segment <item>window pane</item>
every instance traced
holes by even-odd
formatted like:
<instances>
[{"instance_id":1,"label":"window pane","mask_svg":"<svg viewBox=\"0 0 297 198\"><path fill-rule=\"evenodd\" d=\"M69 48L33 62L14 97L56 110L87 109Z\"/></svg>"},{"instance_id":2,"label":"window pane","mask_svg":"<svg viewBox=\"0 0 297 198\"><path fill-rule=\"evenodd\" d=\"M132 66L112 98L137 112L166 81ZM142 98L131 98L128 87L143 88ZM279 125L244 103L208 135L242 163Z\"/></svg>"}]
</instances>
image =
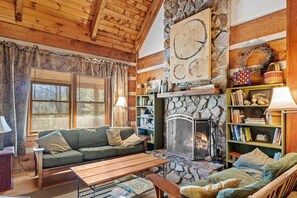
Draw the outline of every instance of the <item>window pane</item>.
<instances>
[{"instance_id":1,"label":"window pane","mask_svg":"<svg viewBox=\"0 0 297 198\"><path fill-rule=\"evenodd\" d=\"M69 119L68 115L33 115L32 118L32 132L37 132L42 130L57 129L68 129L69 127Z\"/></svg>"},{"instance_id":2,"label":"window pane","mask_svg":"<svg viewBox=\"0 0 297 198\"><path fill-rule=\"evenodd\" d=\"M69 112L69 103L67 102L32 102L32 114L68 114Z\"/></svg>"},{"instance_id":3,"label":"window pane","mask_svg":"<svg viewBox=\"0 0 297 198\"><path fill-rule=\"evenodd\" d=\"M104 125L105 123L105 108L104 104L92 103L78 103L77 106L77 127L79 128L84 127L88 128L92 128Z\"/></svg>"},{"instance_id":4,"label":"window pane","mask_svg":"<svg viewBox=\"0 0 297 198\"><path fill-rule=\"evenodd\" d=\"M104 94L105 84L105 80L101 78L91 77L83 76L79 76L77 82L78 86L77 91L77 101L86 102L104 102Z\"/></svg>"},{"instance_id":5,"label":"window pane","mask_svg":"<svg viewBox=\"0 0 297 198\"><path fill-rule=\"evenodd\" d=\"M48 100L65 101L69 101L69 87L67 86L54 85L40 84L33 84L32 89L32 96L33 100Z\"/></svg>"}]
</instances>

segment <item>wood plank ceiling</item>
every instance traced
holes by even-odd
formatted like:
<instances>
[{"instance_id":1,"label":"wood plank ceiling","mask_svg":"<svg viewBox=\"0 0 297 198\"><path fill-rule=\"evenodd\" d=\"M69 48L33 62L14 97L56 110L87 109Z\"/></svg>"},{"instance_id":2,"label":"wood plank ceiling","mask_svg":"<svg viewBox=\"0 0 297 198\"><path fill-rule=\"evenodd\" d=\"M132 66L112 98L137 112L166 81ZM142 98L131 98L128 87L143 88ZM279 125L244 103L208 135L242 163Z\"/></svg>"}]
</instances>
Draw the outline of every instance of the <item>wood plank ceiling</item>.
<instances>
[{"instance_id":1,"label":"wood plank ceiling","mask_svg":"<svg viewBox=\"0 0 297 198\"><path fill-rule=\"evenodd\" d=\"M113 49L118 50L136 55L141 47L154 20L164 0L0 0L0 21L11 23L16 25L57 35Z\"/></svg>"}]
</instances>

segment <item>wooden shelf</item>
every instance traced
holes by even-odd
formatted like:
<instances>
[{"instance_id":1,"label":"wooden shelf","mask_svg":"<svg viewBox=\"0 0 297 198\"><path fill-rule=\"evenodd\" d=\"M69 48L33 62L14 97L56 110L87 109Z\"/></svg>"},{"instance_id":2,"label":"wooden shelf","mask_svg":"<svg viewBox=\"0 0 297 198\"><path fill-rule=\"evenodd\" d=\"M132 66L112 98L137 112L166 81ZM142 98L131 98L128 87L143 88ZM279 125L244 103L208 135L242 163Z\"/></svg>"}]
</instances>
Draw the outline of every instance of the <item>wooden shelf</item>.
<instances>
[{"instance_id":1,"label":"wooden shelf","mask_svg":"<svg viewBox=\"0 0 297 198\"><path fill-rule=\"evenodd\" d=\"M227 105L227 107L232 108L252 108L256 107L261 108L261 107L266 108L270 105Z\"/></svg>"},{"instance_id":2,"label":"wooden shelf","mask_svg":"<svg viewBox=\"0 0 297 198\"><path fill-rule=\"evenodd\" d=\"M182 91L169 92L165 93L157 94L157 97L160 98L168 98L175 97L190 96L205 95L220 94L220 92L219 88L200 88L202 89L197 89Z\"/></svg>"},{"instance_id":3,"label":"wooden shelf","mask_svg":"<svg viewBox=\"0 0 297 198\"><path fill-rule=\"evenodd\" d=\"M274 128L280 128L283 126L279 125L274 125L260 124L253 124L239 123L226 123L229 125L234 125L243 126L258 127Z\"/></svg>"},{"instance_id":4,"label":"wooden shelf","mask_svg":"<svg viewBox=\"0 0 297 198\"><path fill-rule=\"evenodd\" d=\"M263 147L276 149L280 149L281 151L282 147L283 146L280 146L274 145L270 143L254 142L255 141L245 142L233 140L228 140L226 141L230 143L241 144L250 145L254 146Z\"/></svg>"},{"instance_id":5,"label":"wooden shelf","mask_svg":"<svg viewBox=\"0 0 297 198\"><path fill-rule=\"evenodd\" d=\"M137 118L152 119L154 119L154 117L149 117L141 116L137 116Z\"/></svg>"},{"instance_id":6,"label":"wooden shelf","mask_svg":"<svg viewBox=\"0 0 297 198\"><path fill-rule=\"evenodd\" d=\"M239 87L227 88L231 90L246 89L258 89L256 90L263 89L267 89L275 87L280 87L286 85L283 83L280 83L276 84L271 84L259 85L247 86Z\"/></svg>"},{"instance_id":7,"label":"wooden shelf","mask_svg":"<svg viewBox=\"0 0 297 198\"><path fill-rule=\"evenodd\" d=\"M154 128L140 127L136 127L139 129L147 130L154 131Z\"/></svg>"},{"instance_id":8,"label":"wooden shelf","mask_svg":"<svg viewBox=\"0 0 297 198\"><path fill-rule=\"evenodd\" d=\"M155 106L149 106L145 105L147 106L135 106L138 108L153 108Z\"/></svg>"}]
</instances>

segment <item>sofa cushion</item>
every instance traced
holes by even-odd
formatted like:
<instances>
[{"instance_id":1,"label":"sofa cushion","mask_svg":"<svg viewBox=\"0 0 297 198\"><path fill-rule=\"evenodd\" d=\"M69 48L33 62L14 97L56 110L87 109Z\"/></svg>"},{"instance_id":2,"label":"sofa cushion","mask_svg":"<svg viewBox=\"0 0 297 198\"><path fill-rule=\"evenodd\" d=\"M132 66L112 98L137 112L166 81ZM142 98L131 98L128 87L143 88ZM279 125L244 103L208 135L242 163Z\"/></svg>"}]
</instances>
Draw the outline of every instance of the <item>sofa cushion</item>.
<instances>
[{"instance_id":1,"label":"sofa cushion","mask_svg":"<svg viewBox=\"0 0 297 198\"><path fill-rule=\"evenodd\" d=\"M234 188L238 187L240 183L240 179L232 178L234 179L230 179L223 181L221 181L215 184L210 184L203 187L197 186L185 186L180 188L180 193L187 197L192 198L212 198L216 197L216 196L220 190L227 188Z\"/></svg>"},{"instance_id":2,"label":"sofa cushion","mask_svg":"<svg viewBox=\"0 0 297 198\"><path fill-rule=\"evenodd\" d=\"M144 151L143 149L143 145L141 144L137 144L139 145L131 146L127 147L123 145L113 147L116 149L116 154L120 156L125 155L133 154L142 152Z\"/></svg>"},{"instance_id":3,"label":"sofa cushion","mask_svg":"<svg viewBox=\"0 0 297 198\"><path fill-rule=\"evenodd\" d=\"M130 127L113 127L110 129L115 129L120 130L121 139L124 140L131 136L133 133L134 135L134 129Z\"/></svg>"},{"instance_id":4,"label":"sofa cushion","mask_svg":"<svg viewBox=\"0 0 297 198\"><path fill-rule=\"evenodd\" d=\"M74 150L64 152L55 154L44 154L43 157L43 166L44 168L48 168L58 166L67 165L82 162L83 160L83 154L79 152Z\"/></svg>"},{"instance_id":5,"label":"sofa cushion","mask_svg":"<svg viewBox=\"0 0 297 198\"><path fill-rule=\"evenodd\" d=\"M134 146L139 144L143 142L145 140L139 137L135 134L132 134L132 135L123 141L122 140L122 145L127 146L125 147L130 146Z\"/></svg>"},{"instance_id":6,"label":"sofa cushion","mask_svg":"<svg viewBox=\"0 0 297 198\"><path fill-rule=\"evenodd\" d=\"M122 140L120 134L120 130L116 129L107 129L106 131L108 142L109 145L112 146L118 146L122 144Z\"/></svg>"},{"instance_id":7,"label":"sofa cushion","mask_svg":"<svg viewBox=\"0 0 297 198\"><path fill-rule=\"evenodd\" d=\"M263 181L258 181L253 183L246 186L241 187L237 188L227 188L222 190L218 193L216 198L245 198L253 194L265 186L269 183L269 181L265 181L261 180Z\"/></svg>"},{"instance_id":8,"label":"sofa cushion","mask_svg":"<svg viewBox=\"0 0 297 198\"><path fill-rule=\"evenodd\" d=\"M115 147L109 146L100 146L102 147L98 147L80 148L79 150L83 155L84 160L92 160L105 158L110 157L116 156L117 152Z\"/></svg>"},{"instance_id":9,"label":"sofa cushion","mask_svg":"<svg viewBox=\"0 0 297 198\"><path fill-rule=\"evenodd\" d=\"M206 179L211 183L218 183L219 181L223 181L229 179L236 178L241 179L240 185L239 187L245 186L252 183L256 182L257 180L245 172L236 168L231 168L211 175Z\"/></svg>"},{"instance_id":10,"label":"sofa cushion","mask_svg":"<svg viewBox=\"0 0 297 198\"><path fill-rule=\"evenodd\" d=\"M271 181L273 180L288 170L296 164L297 164L297 153L289 153L284 156L285 157L280 158L280 160L276 160L276 161L272 163L266 164L262 173L262 179L265 180Z\"/></svg>"},{"instance_id":11,"label":"sofa cushion","mask_svg":"<svg viewBox=\"0 0 297 198\"><path fill-rule=\"evenodd\" d=\"M72 149L77 150L79 147L78 140L78 136L79 130L77 129L72 129L68 130L62 129L60 131L62 135L65 139L68 144ZM45 131L41 131L38 133L38 137L42 137L46 135L55 131L56 130L43 130Z\"/></svg>"},{"instance_id":12,"label":"sofa cushion","mask_svg":"<svg viewBox=\"0 0 297 198\"><path fill-rule=\"evenodd\" d=\"M90 129L80 129L79 132L79 148L97 147L109 145L108 144L106 133L106 129L110 128L107 126L103 126L92 130Z\"/></svg>"},{"instance_id":13,"label":"sofa cushion","mask_svg":"<svg viewBox=\"0 0 297 198\"><path fill-rule=\"evenodd\" d=\"M35 140L39 146L39 147L44 148L46 152L48 152L52 154L56 154L57 153L66 151L71 150L71 148L67 143L65 139L61 134L60 131L55 131L53 132L48 134Z\"/></svg>"}]
</instances>

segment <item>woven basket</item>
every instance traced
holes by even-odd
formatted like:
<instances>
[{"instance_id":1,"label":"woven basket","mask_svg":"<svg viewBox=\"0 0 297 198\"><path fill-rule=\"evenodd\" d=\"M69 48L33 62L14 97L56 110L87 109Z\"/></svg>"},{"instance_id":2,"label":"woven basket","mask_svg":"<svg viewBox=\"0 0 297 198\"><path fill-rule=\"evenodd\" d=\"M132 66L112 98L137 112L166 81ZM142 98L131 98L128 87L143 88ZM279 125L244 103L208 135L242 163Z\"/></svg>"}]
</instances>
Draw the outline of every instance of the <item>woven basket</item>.
<instances>
[{"instance_id":1,"label":"woven basket","mask_svg":"<svg viewBox=\"0 0 297 198\"><path fill-rule=\"evenodd\" d=\"M264 75L264 81L266 84L283 83L283 73L280 69L280 65L277 63L272 63L268 66L266 74L265 72Z\"/></svg>"}]
</instances>

